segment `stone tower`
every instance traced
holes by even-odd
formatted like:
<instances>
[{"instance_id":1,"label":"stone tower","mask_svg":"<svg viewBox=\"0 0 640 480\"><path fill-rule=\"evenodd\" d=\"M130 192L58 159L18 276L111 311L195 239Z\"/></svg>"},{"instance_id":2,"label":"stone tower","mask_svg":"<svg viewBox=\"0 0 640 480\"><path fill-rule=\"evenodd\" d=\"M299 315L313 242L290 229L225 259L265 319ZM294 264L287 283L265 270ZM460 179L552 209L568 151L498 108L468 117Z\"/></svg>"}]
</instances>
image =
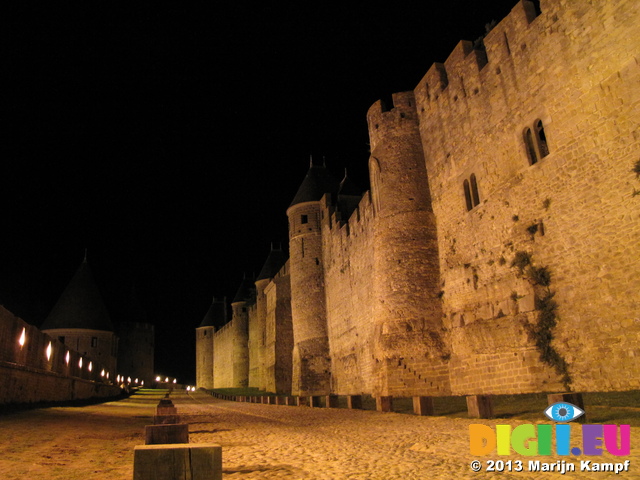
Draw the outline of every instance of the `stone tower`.
<instances>
[{"instance_id":1,"label":"stone tower","mask_svg":"<svg viewBox=\"0 0 640 480\"><path fill-rule=\"evenodd\" d=\"M213 351L214 340L215 324L222 325L226 319L226 305L224 301L218 300L214 297L212 303L198 328L196 330L196 382L198 387L203 388L210 389L214 388L213 375Z\"/></svg>"},{"instance_id":2,"label":"stone tower","mask_svg":"<svg viewBox=\"0 0 640 480\"><path fill-rule=\"evenodd\" d=\"M42 331L88 358L105 366L113 379L115 376L117 359L118 339L114 332L114 328L85 256L84 260L53 308L41 327Z\"/></svg>"},{"instance_id":3,"label":"stone tower","mask_svg":"<svg viewBox=\"0 0 640 480\"><path fill-rule=\"evenodd\" d=\"M413 92L393 94L393 104L388 110L380 100L369 109L368 118L371 153L369 164L372 198L375 214L373 300L374 342L377 370L374 395L411 394L411 388L394 381L399 365L403 370L406 366L431 378L431 366L441 363L441 357L445 355L440 302L439 265L435 218L432 210L430 193ZM446 379L433 380L434 389L446 388Z\"/></svg>"},{"instance_id":4,"label":"stone tower","mask_svg":"<svg viewBox=\"0 0 640 480\"><path fill-rule=\"evenodd\" d=\"M324 268L322 252L321 215L320 199L327 193L336 195L340 183L329 173L324 165L314 165L312 161L309 170L287 211L289 223L290 266L293 332L293 363L292 394L297 395L312 395L329 394L331 387L331 367L327 331L325 297Z\"/></svg>"},{"instance_id":5,"label":"stone tower","mask_svg":"<svg viewBox=\"0 0 640 480\"><path fill-rule=\"evenodd\" d=\"M249 353L248 349L249 331L248 332L249 312L250 308L255 301L255 288L254 283L251 279L244 278L231 304L232 312L232 324L235 331L233 346L233 374L234 384L241 388L249 385Z\"/></svg>"},{"instance_id":6,"label":"stone tower","mask_svg":"<svg viewBox=\"0 0 640 480\"><path fill-rule=\"evenodd\" d=\"M271 250L255 282L255 290L256 294L255 305L255 314L249 327L249 348L250 362L249 385L263 390L267 390L266 349L266 344L267 336L266 327L267 305L265 290L272 279L282 267L286 261L286 255L281 248L275 248L272 246Z\"/></svg>"},{"instance_id":7,"label":"stone tower","mask_svg":"<svg viewBox=\"0 0 640 480\"><path fill-rule=\"evenodd\" d=\"M147 315L139 302L133 285L130 290L124 318L116 325L119 338L118 355L118 369L121 374L142 380L148 385L154 380L154 362L155 332L154 325L147 322Z\"/></svg>"}]
</instances>

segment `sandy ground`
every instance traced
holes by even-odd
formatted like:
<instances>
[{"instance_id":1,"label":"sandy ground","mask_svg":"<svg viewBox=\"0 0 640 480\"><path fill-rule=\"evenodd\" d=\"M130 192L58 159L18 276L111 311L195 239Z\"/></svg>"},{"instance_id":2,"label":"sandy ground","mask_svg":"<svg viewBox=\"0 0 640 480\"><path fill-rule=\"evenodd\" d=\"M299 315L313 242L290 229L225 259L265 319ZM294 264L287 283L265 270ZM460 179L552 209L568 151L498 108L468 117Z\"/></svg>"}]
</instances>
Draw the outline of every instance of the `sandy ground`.
<instances>
[{"instance_id":1,"label":"sandy ground","mask_svg":"<svg viewBox=\"0 0 640 480\"><path fill-rule=\"evenodd\" d=\"M640 478L640 429L632 427L631 456L617 457L606 454L601 457L522 457L517 455L474 457L469 454L469 423L518 425L525 422L500 420L480 421L348 410L238 403L218 400L201 393L191 394L175 393L172 398L183 420L190 424L190 443L217 443L223 446L223 479L356 479L361 480L487 478L497 479L580 478ZM129 399L95 406L39 409L0 416L0 479L131 479L133 470L133 447L144 443L144 426L150 423L160 395L135 395ZM580 471L580 459L601 462L616 462L630 460L630 470L619 474ZM547 463L562 460L576 465L578 471L565 473L527 471L531 459ZM511 460L513 470L517 460L523 461L523 471L486 472L488 460ZM472 460L480 460L484 469L478 473L471 472Z\"/></svg>"}]
</instances>

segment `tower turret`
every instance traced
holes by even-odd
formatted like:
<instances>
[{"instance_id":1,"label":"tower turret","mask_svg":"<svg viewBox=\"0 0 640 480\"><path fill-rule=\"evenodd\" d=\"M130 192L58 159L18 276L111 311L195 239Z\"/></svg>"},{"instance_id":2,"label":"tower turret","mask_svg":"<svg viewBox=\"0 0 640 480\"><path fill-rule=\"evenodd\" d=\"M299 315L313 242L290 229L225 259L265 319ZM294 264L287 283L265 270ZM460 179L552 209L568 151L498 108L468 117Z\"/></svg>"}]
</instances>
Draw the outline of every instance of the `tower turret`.
<instances>
[{"instance_id":1,"label":"tower turret","mask_svg":"<svg viewBox=\"0 0 640 480\"><path fill-rule=\"evenodd\" d=\"M442 339L438 252L435 220L432 210L428 182L413 93L406 92L393 95L393 104L389 110L379 101L370 108L368 115L371 155L369 164L372 196L375 213L374 258L374 342L378 369L376 393L382 395L423 393L428 384L441 392L447 388L440 377L436 378L430 374L440 364L444 346ZM406 362L430 381L421 386L422 392L403 386L398 380L399 363Z\"/></svg>"},{"instance_id":2,"label":"tower turret","mask_svg":"<svg viewBox=\"0 0 640 480\"><path fill-rule=\"evenodd\" d=\"M214 347L214 336L216 325L222 325L226 320L226 302L213 297L212 302L205 316L196 331L196 382L198 387L203 388L210 389L214 388L214 373L213 369Z\"/></svg>"},{"instance_id":3,"label":"tower turret","mask_svg":"<svg viewBox=\"0 0 640 480\"><path fill-rule=\"evenodd\" d=\"M250 361L249 386L267 390L266 351L266 339L267 335L266 328L267 304L265 290L270 282L286 261L286 255L281 248L276 248L272 245L271 250L255 282L256 300L256 312L249 327L249 349Z\"/></svg>"},{"instance_id":4,"label":"tower turret","mask_svg":"<svg viewBox=\"0 0 640 480\"><path fill-rule=\"evenodd\" d=\"M96 362L106 366L111 375L115 375L117 356L117 337L114 332L114 328L86 258L86 253L85 258L46 319L42 325L41 330Z\"/></svg>"},{"instance_id":5,"label":"tower turret","mask_svg":"<svg viewBox=\"0 0 640 480\"><path fill-rule=\"evenodd\" d=\"M331 370L327 331L323 257L322 253L321 216L320 199L327 193L335 196L340 184L327 170L325 166L314 165L312 161L308 172L287 212L289 223L290 263L293 333L293 367L292 390L294 395L326 394L330 392Z\"/></svg>"},{"instance_id":6,"label":"tower turret","mask_svg":"<svg viewBox=\"0 0 640 480\"><path fill-rule=\"evenodd\" d=\"M232 321L234 330L233 355L233 380L234 385L240 388L249 386L249 351L248 347L249 335L249 310L255 301L255 288L254 281L245 277L242 282L231 304L232 312Z\"/></svg>"}]
</instances>

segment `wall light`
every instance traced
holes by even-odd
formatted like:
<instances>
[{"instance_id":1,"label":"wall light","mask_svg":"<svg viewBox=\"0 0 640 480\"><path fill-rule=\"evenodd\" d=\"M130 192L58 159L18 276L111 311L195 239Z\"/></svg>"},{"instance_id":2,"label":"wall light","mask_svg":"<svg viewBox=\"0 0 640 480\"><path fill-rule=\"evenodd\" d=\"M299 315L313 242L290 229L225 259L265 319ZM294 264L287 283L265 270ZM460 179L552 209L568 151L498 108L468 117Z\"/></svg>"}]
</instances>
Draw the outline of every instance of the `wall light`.
<instances>
[{"instance_id":1,"label":"wall light","mask_svg":"<svg viewBox=\"0 0 640 480\"><path fill-rule=\"evenodd\" d=\"M46 355L47 361L51 360L52 352L52 344L50 341L46 349Z\"/></svg>"},{"instance_id":2,"label":"wall light","mask_svg":"<svg viewBox=\"0 0 640 480\"><path fill-rule=\"evenodd\" d=\"M25 345L26 341L26 328L23 328L23 330L18 342L21 347L22 347Z\"/></svg>"},{"instance_id":3,"label":"wall light","mask_svg":"<svg viewBox=\"0 0 640 480\"><path fill-rule=\"evenodd\" d=\"M80 368L82 368L83 362L82 356L81 358L80 356L79 362L78 364Z\"/></svg>"},{"instance_id":4,"label":"wall light","mask_svg":"<svg viewBox=\"0 0 640 480\"><path fill-rule=\"evenodd\" d=\"M70 351L68 351L66 352L65 361L68 366L70 362Z\"/></svg>"},{"instance_id":5,"label":"wall light","mask_svg":"<svg viewBox=\"0 0 640 480\"><path fill-rule=\"evenodd\" d=\"M90 362L88 366L88 369L91 373L92 369L92 362Z\"/></svg>"}]
</instances>

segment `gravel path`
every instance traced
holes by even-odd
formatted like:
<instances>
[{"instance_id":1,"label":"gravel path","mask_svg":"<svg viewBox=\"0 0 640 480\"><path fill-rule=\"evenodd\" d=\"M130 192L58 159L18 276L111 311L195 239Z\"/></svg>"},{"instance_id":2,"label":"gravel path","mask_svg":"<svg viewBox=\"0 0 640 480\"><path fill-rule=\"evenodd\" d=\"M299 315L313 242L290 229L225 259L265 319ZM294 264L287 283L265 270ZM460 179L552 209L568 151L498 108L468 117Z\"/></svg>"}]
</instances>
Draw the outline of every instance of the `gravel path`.
<instances>
[{"instance_id":1,"label":"gravel path","mask_svg":"<svg viewBox=\"0 0 640 480\"><path fill-rule=\"evenodd\" d=\"M528 472L528 461L555 462L563 457L524 457L518 455L474 457L469 454L469 423L482 423L493 426L501 422L515 426L524 422L516 420L487 420L479 421L367 411L253 404L219 400L199 392L191 394L176 392L171 397L183 421L189 424L191 443L217 443L223 446L223 479L276 479L281 480L328 479L387 480L480 478L525 480L558 478L587 479L615 477L640 480L640 428L632 427L631 456L615 457L608 454L598 457L564 457L566 461L580 469L580 460L611 462L630 460L630 471L621 473L569 472L565 475L554 472ZM82 479L131 480L133 470L133 447L144 443L144 426L152 423L152 417L161 395L156 393L137 394L126 400L85 407L48 408L0 415L0 480L69 480ZM523 472L486 472L487 460L499 460L523 461ZM483 466L482 473L472 473L469 463L479 459Z\"/></svg>"},{"instance_id":2,"label":"gravel path","mask_svg":"<svg viewBox=\"0 0 640 480\"><path fill-rule=\"evenodd\" d=\"M197 392L188 397L178 396L174 401L184 419L190 423L190 441L218 443L223 447L223 478L228 479L355 479L360 480L486 478L504 479L573 478L609 478L611 473L569 472L565 475L555 472L528 472L528 462L532 459L554 463L563 457L522 457L517 455L474 457L469 454L469 423L484 423L492 426L498 423L508 423L514 426L526 422L485 420L477 421L439 417L427 417L370 411L267 405L222 401ZM634 428L632 432L632 456L618 458L608 455L596 459L602 463L631 459L631 471L619 474L624 478L640 478L640 441L638 429ZM523 472L485 472L488 459L519 460L523 461ZM480 474L472 472L469 464L474 460L482 460L484 469ZM580 460L594 457L564 457L567 463L573 463L580 469Z\"/></svg>"}]
</instances>

